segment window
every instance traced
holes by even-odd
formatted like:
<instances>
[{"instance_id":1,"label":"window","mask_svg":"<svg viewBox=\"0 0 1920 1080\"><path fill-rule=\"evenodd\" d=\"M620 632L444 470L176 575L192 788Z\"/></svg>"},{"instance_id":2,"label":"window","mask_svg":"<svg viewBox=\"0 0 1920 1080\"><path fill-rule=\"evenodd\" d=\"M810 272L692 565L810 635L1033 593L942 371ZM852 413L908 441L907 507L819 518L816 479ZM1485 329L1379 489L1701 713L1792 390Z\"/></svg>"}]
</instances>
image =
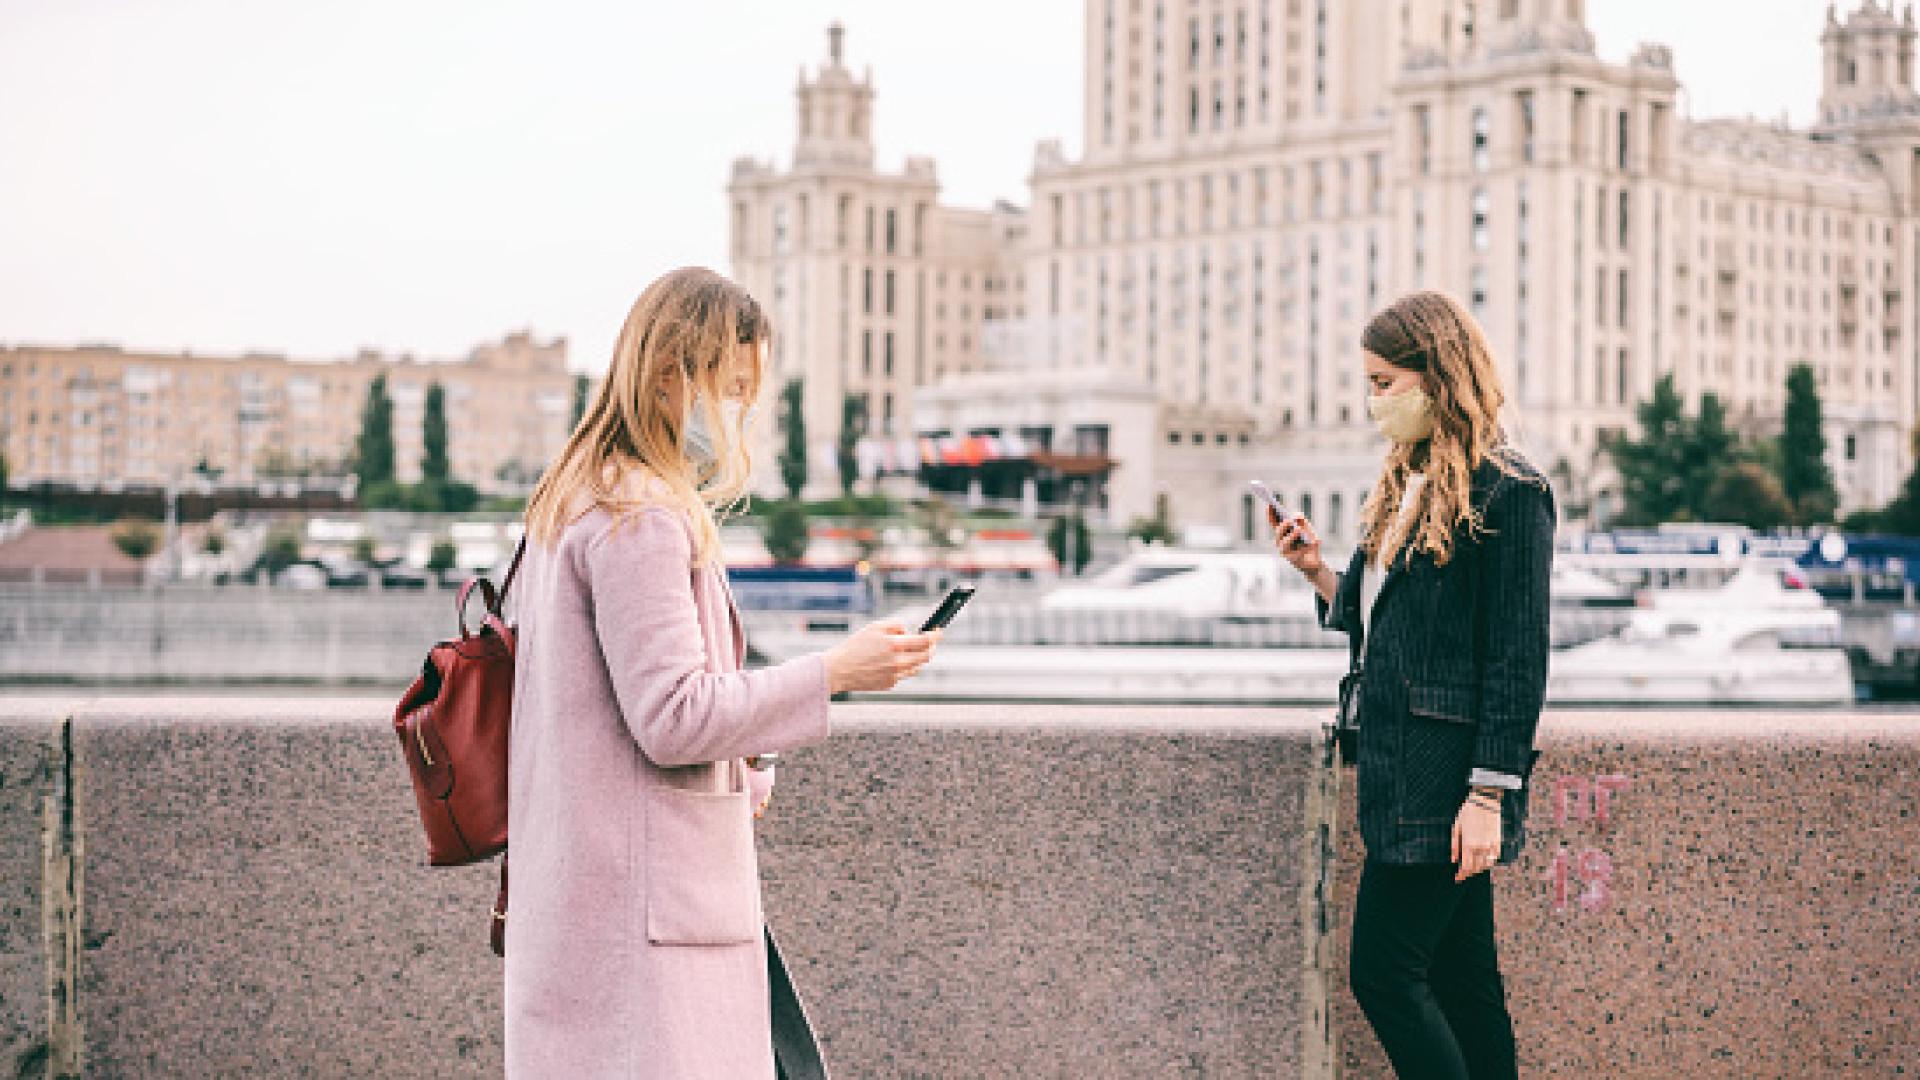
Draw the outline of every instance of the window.
<instances>
[{"instance_id":1,"label":"window","mask_svg":"<svg viewBox=\"0 0 1920 1080\"><path fill-rule=\"evenodd\" d=\"M1520 156L1523 163L1533 163L1535 158L1536 111L1534 95L1532 91L1522 91L1517 95Z\"/></svg>"},{"instance_id":2,"label":"window","mask_svg":"<svg viewBox=\"0 0 1920 1080\"><path fill-rule=\"evenodd\" d=\"M1415 108L1416 152L1419 176L1431 176L1432 118L1430 107L1426 105L1420 105Z\"/></svg>"},{"instance_id":3,"label":"window","mask_svg":"<svg viewBox=\"0 0 1920 1080\"><path fill-rule=\"evenodd\" d=\"M1617 166L1620 171L1626 171L1628 167L1629 155L1629 133L1630 113L1625 110L1620 110L1617 116Z\"/></svg>"},{"instance_id":4,"label":"window","mask_svg":"<svg viewBox=\"0 0 1920 1080\"><path fill-rule=\"evenodd\" d=\"M1629 251L1629 238L1630 234L1629 221L1630 193L1624 186L1619 193L1619 199L1617 219L1617 246L1620 251Z\"/></svg>"},{"instance_id":5,"label":"window","mask_svg":"<svg viewBox=\"0 0 1920 1080\"><path fill-rule=\"evenodd\" d=\"M1471 197L1471 235L1473 250L1484 253L1490 249L1490 230L1489 226L1490 198L1485 188L1476 188Z\"/></svg>"},{"instance_id":6,"label":"window","mask_svg":"<svg viewBox=\"0 0 1920 1080\"><path fill-rule=\"evenodd\" d=\"M897 222L896 209L888 208L885 215L885 249L887 254L895 254L897 250L896 236Z\"/></svg>"},{"instance_id":7,"label":"window","mask_svg":"<svg viewBox=\"0 0 1920 1080\"><path fill-rule=\"evenodd\" d=\"M1490 122L1487 110L1483 108L1474 108L1472 115L1472 166L1475 172L1486 172L1490 163L1489 143L1490 139Z\"/></svg>"}]
</instances>

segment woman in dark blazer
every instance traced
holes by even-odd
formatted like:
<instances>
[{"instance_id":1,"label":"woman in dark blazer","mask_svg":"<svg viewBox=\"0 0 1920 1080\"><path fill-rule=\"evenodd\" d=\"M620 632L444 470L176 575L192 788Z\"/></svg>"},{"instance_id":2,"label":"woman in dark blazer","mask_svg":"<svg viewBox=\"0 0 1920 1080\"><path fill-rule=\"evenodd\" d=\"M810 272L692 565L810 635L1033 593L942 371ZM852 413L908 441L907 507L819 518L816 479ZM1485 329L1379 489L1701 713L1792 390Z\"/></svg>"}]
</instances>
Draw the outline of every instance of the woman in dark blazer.
<instances>
[{"instance_id":1,"label":"woman in dark blazer","mask_svg":"<svg viewBox=\"0 0 1920 1080\"><path fill-rule=\"evenodd\" d=\"M1521 851L1535 731L1544 696L1549 642L1549 580L1556 512L1549 484L1507 440L1498 420L1505 396L1482 332L1470 314L1450 297L1425 291L1402 298L1372 319L1362 335L1369 413L1390 443L1381 475L1362 512L1362 539L1343 573L1327 567L1312 523L1269 515L1280 552L1314 584L1324 626L1349 633L1358 667L1357 818L1367 855L1355 906L1351 955L1351 988L1400 1078L1515 1077L1514 1037L1496 954L1490 867L1512 863Z\"/></svg>"}]
</instances>

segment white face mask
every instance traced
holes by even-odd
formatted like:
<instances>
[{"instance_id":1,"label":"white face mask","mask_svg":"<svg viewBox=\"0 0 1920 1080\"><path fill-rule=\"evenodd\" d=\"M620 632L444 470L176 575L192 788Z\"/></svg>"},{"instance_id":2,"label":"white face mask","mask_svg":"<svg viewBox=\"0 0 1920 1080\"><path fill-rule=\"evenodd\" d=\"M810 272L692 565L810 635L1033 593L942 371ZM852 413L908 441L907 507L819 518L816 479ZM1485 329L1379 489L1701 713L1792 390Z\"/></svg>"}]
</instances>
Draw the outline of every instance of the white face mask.
<instances>
[{"instance_id":1,"label":"white face mask","mask_svg":"<svg viewBox=\"0 0 1920 1080\"><path fill-rule=\"evenodd\" d=\"M717 462L717 453L713 434L707 425L706 412L702 397L696 393L690 402L688 418L684 428L683 448L688 461L692 464L697 475L705 475L713 470Z\"/></svg>"},{"instance_id":2,"label":"white face mask","mask_svg":"<svg viewBox=\"0 0 1920 1080\"><path fill-rule=\"evenodd\" d=\"M1430 437L1434 424L1431 402L1424 390L1416 386L1400 393L1371 395L1367 400L1368 413L1380 431L1390 440L1401 443L1419 442Z\"/></svg>"}]
</instances>

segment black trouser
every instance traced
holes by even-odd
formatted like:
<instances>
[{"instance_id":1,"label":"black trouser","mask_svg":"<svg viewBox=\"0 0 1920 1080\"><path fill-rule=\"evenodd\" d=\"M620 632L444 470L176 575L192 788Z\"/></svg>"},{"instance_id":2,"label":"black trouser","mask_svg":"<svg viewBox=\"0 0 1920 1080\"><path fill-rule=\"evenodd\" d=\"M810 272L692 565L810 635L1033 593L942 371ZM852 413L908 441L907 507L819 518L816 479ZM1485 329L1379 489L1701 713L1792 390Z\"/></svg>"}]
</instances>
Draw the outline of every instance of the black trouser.
<instances>
[{"instance_id":1,"label":"black trouser","mask_svg":"<svg viewBox=\"0 0 1920 1080\"><path fill-rule=\"evenodd\" d=\"M1390 865L1368 861L1363 868L1354 914L1350 975L1352 990L1400 1079L1501 1080L1517 1077L1513 1032L1497 961L1490 876L1485 872L1456 884L1454 865Z\"/></svg>"}]
</instances>

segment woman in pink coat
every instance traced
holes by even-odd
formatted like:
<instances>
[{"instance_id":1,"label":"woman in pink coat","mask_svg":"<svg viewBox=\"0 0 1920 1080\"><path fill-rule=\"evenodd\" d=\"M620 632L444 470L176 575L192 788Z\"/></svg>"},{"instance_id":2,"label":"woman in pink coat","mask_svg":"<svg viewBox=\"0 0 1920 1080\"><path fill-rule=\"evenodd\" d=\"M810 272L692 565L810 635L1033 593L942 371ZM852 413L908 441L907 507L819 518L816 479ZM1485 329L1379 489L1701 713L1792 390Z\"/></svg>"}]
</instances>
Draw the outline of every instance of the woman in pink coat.
<instances>
[{"instance_id":1,"label":"woman in pink coat","mask_svg":"<svg viewBox=\"0 0 1920 1080\"><path fill-rule=\"evenodd\" d=\"M644 1077L677 1080L772 1080L774 1076L762 910L752 822L770 795L772 774L757 757L826 738L831 692L887 689L929 661L937 635L910 634L896 623L871 624L831 651L742 672L743 639L718 552L716 512L739 501L749 476L743 408L758 396L770 328L759 306L743 289L712 271L687 267L657 280L638 299L625 321L605 383L528 503L510 756L509 818L514 887L505 961L506 1072L516 1078Z\"/></svg>"}]
</instances>

